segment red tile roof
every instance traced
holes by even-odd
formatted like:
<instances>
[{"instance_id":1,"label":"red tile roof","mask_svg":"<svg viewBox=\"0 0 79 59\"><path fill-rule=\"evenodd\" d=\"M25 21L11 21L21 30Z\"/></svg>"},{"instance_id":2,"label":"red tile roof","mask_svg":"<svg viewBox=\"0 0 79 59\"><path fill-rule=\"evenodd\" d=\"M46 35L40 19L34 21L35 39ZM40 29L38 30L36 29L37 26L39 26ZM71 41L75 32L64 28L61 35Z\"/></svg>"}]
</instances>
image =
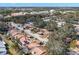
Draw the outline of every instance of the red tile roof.
<instances>
[{"instance_id":1,"label":"red tile roof","mask_svg":"<svg viewBox=\"0 0 79 59\"><path fill-rule=\"evenodd\" d=\"M44 48L40 46L41 47L36 47L31 50L31 53L37 55L42 55L46 53L46 49L44 49Z\"/></svg>"},{"instance_id":2,"label":"red tile roof","mask_svg":"<svg viewBox=\"0 0 79 59\"><path fill-rule=\"evenodd\" d=\"M41 46L37 43L30 43L28 46L28 48L32 49L33 48L37 46Z\"/></svg>"},{"instance_id":3,"label":"red tile roof","mask_svg":"<svg viewBox=\"0 0 79 59\"><path fill-rule=\"evenodd\" d=\"M79 41L76 41L76 45L79 45Z\"/></svg>"}]
</instances>

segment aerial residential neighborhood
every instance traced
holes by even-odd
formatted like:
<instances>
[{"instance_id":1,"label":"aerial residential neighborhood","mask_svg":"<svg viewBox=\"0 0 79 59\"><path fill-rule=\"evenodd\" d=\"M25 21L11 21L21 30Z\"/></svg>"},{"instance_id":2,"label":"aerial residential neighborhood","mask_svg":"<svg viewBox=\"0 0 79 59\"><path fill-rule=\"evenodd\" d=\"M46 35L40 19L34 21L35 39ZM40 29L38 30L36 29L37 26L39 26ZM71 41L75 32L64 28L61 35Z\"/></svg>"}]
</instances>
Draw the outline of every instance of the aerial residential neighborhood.
<instances>
[{"instance_id":1,"label":"aerial residential neighborhood","mask_svg":"<svg viewBox=\"0 0 79 59\"><path fill-rule=\"evenodd\" d=\"M11 8L12 7L8 8L7 7L5 8L0 8L0 55L79 55L79 8L71 8L67 7L69 8L61 7L57 8L55 7L51 8L53 7L44 7L46 8L41 7L37 8L39 7L33 8L34 7L30 8L32 7L27 8L23 7L24 8L19 7Z\"/></svg>"}]
</instances>

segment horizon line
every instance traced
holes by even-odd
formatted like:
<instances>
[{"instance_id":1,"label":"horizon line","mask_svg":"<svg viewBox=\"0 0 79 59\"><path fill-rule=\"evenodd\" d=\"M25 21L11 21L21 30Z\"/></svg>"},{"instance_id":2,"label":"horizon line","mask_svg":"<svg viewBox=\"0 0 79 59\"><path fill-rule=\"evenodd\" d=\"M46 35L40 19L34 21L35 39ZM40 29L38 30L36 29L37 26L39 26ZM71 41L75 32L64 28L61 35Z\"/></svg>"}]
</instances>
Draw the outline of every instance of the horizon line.
<instances>
[{"instance_id":1,"label":"horizon line","mask_svg":"<svg viewBox=\"0 0 79 59\"><path fill-rule=\"evenodd\" d=\"M79 7L79 3L0 3L0 7Z\"/></svg>"}]
</instances>

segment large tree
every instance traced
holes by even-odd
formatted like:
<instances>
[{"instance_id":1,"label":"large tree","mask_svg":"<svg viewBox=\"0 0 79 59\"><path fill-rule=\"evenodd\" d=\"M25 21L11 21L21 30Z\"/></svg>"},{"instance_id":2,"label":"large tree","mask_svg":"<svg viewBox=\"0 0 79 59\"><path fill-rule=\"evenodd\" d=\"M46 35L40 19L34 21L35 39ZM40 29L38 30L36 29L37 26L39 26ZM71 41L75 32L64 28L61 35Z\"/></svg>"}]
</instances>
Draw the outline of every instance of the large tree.
<instances>
[{"instance_id":1,"label":"large tree","mask_svg":"<svg viewBox=\"0 0 79 59\"><path fill-rule=\"evenodd\" d=\"M48 54L52 55L56 55L65 54L63 53L65 50L65 45L62 39L63 39L61 35L58 35L60 34L56 31L55 31L51 33L49 37L49 41L47 45L48 47Z\"/></svg>"},{"instance_id":2,"label":"large tree","mask_svg":"<svg viewBox=\"0 0 79 59\"><path fill-rule=\"evenodd\" d=\"M33 21L35 26L38 27L43 28L47 25L46 24L43 20L43 18L42 20L40 16L36 16L34 20Z\"/></svg>"},{"instance_id":3,"label":"large tree","mask_svg":"<svg viewBox=\"0 0 79 59\"><path fill-rule=\"evenodd\" d=\"M67 23L63 26L60 28L57 27L56 23L52 22L54 23L50 22L48 26L49 28L47 29L51 30L52 29L54 31L50 31L49 38L48 37L49 40L47 44L48 48L48 52L50 52L47 54L59 55L61 54L65 54L65 52L67 48L67 46L64 41L64 38L69 37L72 39L75 38L75 34L73 25L69 23ZM51 24L51 25L50 26L50 24Z\"/></svg>"},{"instance_id":4,"label":"large tree","mask_svg":"<svg viewBox=\"0 0 79 59\"><path fill-rule=\"evenodd\" d=\"M50 20L47 24L46 28L50 31L58 30L57 29L57 24L54 20Z\"/></svg>"}]
</instances>

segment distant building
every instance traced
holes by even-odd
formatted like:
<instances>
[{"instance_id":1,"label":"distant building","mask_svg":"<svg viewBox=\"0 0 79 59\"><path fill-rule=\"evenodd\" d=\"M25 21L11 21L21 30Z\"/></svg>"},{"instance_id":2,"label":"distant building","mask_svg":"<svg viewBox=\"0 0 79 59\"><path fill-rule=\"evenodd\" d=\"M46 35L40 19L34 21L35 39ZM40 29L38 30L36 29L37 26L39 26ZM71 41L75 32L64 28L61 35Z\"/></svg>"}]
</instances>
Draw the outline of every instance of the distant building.
<instances>
[{"instance_id":1,"label":"distant building","mask_svg":"<svg viewBox=\"0 0 79 59\"><path fill-rule=\"evenodd\" d=\"M52 14L53 16L53 14L55 10L53 9L52 9L49 11L51 16Z\"/></svg>"},{"instance_id":2,"label":"distant building","mask_svg":"<svg viewBox=\"0 0 79 59\"><path fill-rule=\"evenodd\" d=\"M49 11L39 11L39 14L49 14Z\"/></svg>"},{"instance_id":3,"label":"distant building","mask_svg":"<svg viewBox=\"0 0 79 59\"><path fill-rule=\"evenodd\" d=\"M8 15L3 18L10 18L12 16Z\"/></svg>"},{"instance_id":4,"label":"distant building","mask_svg":"<svg viewBox=\"0 0 79 59\"><path fill-rule=\"evenodd\" d=\"M58 27L62 27L65 23L66 22L58 22L57 20Z\"/></svg>"},{"instance_id":5,"label":"distant building","mask_svg":"<svg viewBox=\"0 0 79 59\"><path fill-rule=\"evenodd\" d=\"M29 13L33 15L36 14L49 14L49 12L47 11L42 11L36 12L34 11Z\"/></svg>"},{"instance_id":6,"label":"distant building","mask_svg":"<svg viewBox=\"0 0 79 59\"><path fill-rule=\"evenodd\" d=\"M20 12L18 13L12 13L11 16L23 16L27 13Z\"/></svg>"},{"instance_id":7,"label":"distant building","mask_svg":"<svg viewBox=\"0 0 79 59\"><path fill-rule=\"evenodd\" d=\"M3 19L4 17L4 16L0 14L0 19Z\"/></svg>"}]
</instances>

